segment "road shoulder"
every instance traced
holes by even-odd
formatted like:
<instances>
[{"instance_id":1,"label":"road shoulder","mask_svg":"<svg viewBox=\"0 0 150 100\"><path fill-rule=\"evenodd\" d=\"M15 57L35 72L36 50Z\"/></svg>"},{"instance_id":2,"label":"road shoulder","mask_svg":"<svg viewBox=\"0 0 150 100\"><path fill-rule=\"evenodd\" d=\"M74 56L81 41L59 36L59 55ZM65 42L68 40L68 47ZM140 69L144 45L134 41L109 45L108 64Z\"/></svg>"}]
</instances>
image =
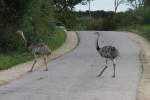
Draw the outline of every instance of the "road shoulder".
<instances>
[{"instance_id":1,"label":"road shoulder","mask_svg":"<svg viewBox=\"0 0 150 100\"><path fill-rule=\"evenodd\" d=\"M133 40L138 44L140 45L141 49L140 57L142 64L143 71L139 85L137 96L137 100L150 100L150 44L142 37L138 35L131 33L129 33L129 37Z\"/></svg>"},{"instance_id":2,"label":"road shoulder","mask_svg":"<svg viewBox=\"0 0 150 100\"><path fill-rule=\"evenodd\" d=\"M4 85L16 79L21 77L21 76L25 75L32 65L33 63L33 61L31 61L21 64L15 66L7 70L1 71L0 72L0 86L3 85ZM78 37L76 33L74 32L70 32L72 31L68 32L67 33L67 38L64 44L59 48L53 52L52 53L48 58L48 62L49 62L61 56L62 56L67 53L74 49L78 44ZM44 64L43 59L41 59L39 58L34 70L35 71L42 66L44 66Z\"/></svg>"}]
</instances>

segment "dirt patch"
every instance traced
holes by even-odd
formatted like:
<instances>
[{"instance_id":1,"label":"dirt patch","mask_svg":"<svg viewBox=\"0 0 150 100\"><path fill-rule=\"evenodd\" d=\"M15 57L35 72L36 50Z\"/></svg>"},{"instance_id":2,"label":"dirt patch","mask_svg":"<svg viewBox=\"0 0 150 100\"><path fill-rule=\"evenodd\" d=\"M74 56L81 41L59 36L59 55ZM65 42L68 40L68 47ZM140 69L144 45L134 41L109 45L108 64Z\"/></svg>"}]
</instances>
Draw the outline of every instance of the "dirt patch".
<instances>
[{"instance_id":1,"label":"dirt patch","mask_svg":"<svg viewBox=\"0 0 150 100\"><path fill-rule=\"evenodd\" d=\"M139 86L137 96L137 100L150 100L150 43L147 41L142 37L138 35L131 33L129 33L129 37L141 46L141 51L140 58L143 65L142 64L143 70L142 76L139 84Z\"/></svg>"}]
</instances>

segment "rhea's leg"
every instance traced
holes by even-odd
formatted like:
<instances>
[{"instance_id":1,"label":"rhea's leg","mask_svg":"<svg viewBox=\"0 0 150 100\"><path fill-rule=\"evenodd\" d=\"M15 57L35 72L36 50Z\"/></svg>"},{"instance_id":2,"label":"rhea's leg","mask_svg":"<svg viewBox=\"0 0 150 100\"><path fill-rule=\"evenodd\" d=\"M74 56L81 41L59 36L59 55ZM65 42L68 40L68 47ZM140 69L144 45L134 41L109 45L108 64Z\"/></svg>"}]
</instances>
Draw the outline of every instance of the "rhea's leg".
<instances>
[{"instance_id":1,"label":"rhea's leg","mask_svg":"<svg viewBox=\"0 0 150 100\"><path fill-rule=\"evenodd\" d=\"M33 64L31 68L28 72L32 72L35 65L37 61L36 59L35 59Z\"/></svg>"},{"instance_id":2,"label":"rhea's leg","mask_svg":"<svg viewBox=\"0 0 150 100\"><path fill-rule=\"evenodd\" d=\"M107 66L108 59L106 57L105 62L106 60L106 65L105 66L98 76L99 77L101 77L104 72L108 67Z\"/></svg>"},{"instance_id":3,"label":"rhea's leg","mask_svg":"<svg viewBox=\"0 0 150 100\"><path fill-rule=\"evenodd\" d=\"M116 62L114 58L113 62L113 66L114 72L112 77L115 78L116 66Z\"/></svg>"},{"instance_id":4,"label":"rhea's leg","mask_svg":"<svg viewBox=\"0 0 150 100\"><path fill-rule=\"evenodd\" d=\"M44 57L44 61L46 69L43 71L48 71L47 63L46 58L47 57Z\"/></svg>"},{"instance_id":5,"label":"rhea's leg","mask_svg":"<svg viewBox=\"0 0 150 100\"><path fill-rule=\"evenodd\" d=\"M108 59L106 58L105 57L106 65L107 66Z\"/></svg>"},{"instance_id":6,"label":"rhea's leg","mask_svg":"<svg viewBox=\"0 0 150 100\"><path fill-rule=\"evenodd\" d=\"M106 65L103 69L98 76L99 77L101 77L105 70L108 68L107 65Z\"/></svg>"}]
</instances>

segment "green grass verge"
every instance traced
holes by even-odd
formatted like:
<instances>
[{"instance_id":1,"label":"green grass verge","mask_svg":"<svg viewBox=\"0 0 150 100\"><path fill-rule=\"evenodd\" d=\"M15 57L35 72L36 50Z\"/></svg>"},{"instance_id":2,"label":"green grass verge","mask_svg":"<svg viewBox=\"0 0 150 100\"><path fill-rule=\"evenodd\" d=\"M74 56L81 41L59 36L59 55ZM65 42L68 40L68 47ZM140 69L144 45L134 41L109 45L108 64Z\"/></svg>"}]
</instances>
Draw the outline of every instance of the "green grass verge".
<instances>
[{"instance_id":1,"label":"green grass verge","mask_svg":"<svg viewBox=\"0 0 150 100\"><path fill-rule=\"evenodd\" d=\"M4 70L10 68L15 65L20 64L33 59L32 55L30 54L32 53L26 52L22 52L24 53L18 52L11 52L7 53L3 53L3 55L1 52L0 57L0 70ZM65 41L67 36L65 32L62 30L64 29L56 28L55 32L52 34L52 38L50 39L45 37L45 40L49 47L53 50L55 50L61 46Z\"/></svg>"},{"instance_id":2,"label":"green grass verge","mask_svg":"<svg viewBox=\"0 0 150 100\"><path fill-rule=\"evenodd\" d=\"M27 61L32 59L32 58L31 54L27 52L23 53L22 53L12 52L14 53L10 53L0 54L0 70L8 69L9 68L13 66Z\"/></svg>"},{"instance_id":3,"label":"green grass verge","mask_svg":"<svg viewBox=\"0 0 150 100\"><path fill-rule=\"evenodd\" d=\"M136 26L122 27L117 30L122 31L127 31L135 33L143 37L150 42L150 25L138 25Z\"/></svg>"}]
</instances>

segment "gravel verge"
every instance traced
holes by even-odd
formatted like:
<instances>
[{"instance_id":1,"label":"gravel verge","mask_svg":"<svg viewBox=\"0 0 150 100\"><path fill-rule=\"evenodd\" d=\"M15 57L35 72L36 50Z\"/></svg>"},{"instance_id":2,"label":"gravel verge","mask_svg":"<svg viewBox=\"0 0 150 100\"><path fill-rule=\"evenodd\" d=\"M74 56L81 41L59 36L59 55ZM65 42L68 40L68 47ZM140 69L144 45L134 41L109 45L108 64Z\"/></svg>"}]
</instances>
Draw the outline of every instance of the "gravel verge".
<instances>
[{"instance_id":1,"label":"gravel verge","mask_svg":"<svg viewBox=\"0 0 150 100\"><path fill-rule=\"evenodd\" d=\"M141 52L140 57L142 64L142 70L143 68L141 79L139 83L139 86L137 94L137 100L150 100L150 45L148 41L147 41L142 37L138 35L131 33L129 33L129 37L133 40L138 44L139 44L141 48Z\"/></svg>"}]
</instances>

